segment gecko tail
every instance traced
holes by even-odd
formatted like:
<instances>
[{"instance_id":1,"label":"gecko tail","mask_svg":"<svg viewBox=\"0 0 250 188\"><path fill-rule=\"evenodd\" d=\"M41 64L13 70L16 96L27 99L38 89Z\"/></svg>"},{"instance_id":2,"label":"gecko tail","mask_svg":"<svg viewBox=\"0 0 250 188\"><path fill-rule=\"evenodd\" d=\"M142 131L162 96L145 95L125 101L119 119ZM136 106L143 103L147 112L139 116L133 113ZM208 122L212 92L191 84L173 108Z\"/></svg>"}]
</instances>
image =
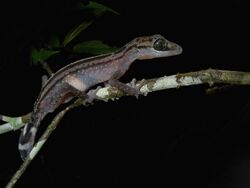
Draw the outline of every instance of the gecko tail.
<instances>
[{"instance_id":1,"label":"gecko tail","mask_svg":"<svg viewBox=\"0 0 250 188\"><path fill-rule=\"evenodd\" d=\"M31 122L28 122L24 127L19 138L19 142L18 147L20 155L23 161L24 160L27 158L31 151L33 147L34 143L35 137L37 130L36 126Z\"/></svg>"}]
</instances>

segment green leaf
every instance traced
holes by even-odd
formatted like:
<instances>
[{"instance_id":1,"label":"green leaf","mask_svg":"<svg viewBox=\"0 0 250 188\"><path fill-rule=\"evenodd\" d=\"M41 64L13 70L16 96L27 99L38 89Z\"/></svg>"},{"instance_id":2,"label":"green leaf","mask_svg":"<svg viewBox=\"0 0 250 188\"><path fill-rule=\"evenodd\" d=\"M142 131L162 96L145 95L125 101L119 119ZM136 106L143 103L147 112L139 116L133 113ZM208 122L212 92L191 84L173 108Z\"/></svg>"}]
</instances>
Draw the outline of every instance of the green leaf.
<instances>
[{"instance_id":1,"label":"green leaf","mask_svg":"<svg viewBox=\"0 0 250 188\"><path fill-rule=\"evenodd\" d=\"M106 12L111 12L117 15L118 15L120 14L116 11L110 8L109 7L99 3L92 1L88 1L90 2L86 5L85 6L82 2L80 5L80 9L84 10L85 9L89 9L93 10L94 14L97 16L101 16Z\"/></svg>"},{"instance_id":2,"label":"green leaf","mask_svg":"<svg viewBox=\"0 0 250 188\"><path fill-rule=\"evenodd\" d=\"M116 50L117 49L116 47L112 47L108 45L103 43L102 41L98 40L92 40L90 41L85 41L81 43L76 44L73 48L73 52L78 53L86 53L96 55L107 53L110 53Z\"/></svg>"},{"instance_id":3,"label":"green leaf","mask_svg":"<svg viewBox=\"0 0 250 188\"><path fill-rule=\"evenodd\" d=\"M31 51L31 59L32 63L37 64L37 63L46 61L52 56L55 54L59 53L61 51L55 50L50 50L42 48L43 49L38 50L34 48L32 48Z\"/></svg>"},{"instance_id":4,"label":"green leaf","mask_svg":"<svg viewBox=\"0 0 250 188\"><path fill-rule=\"evenodd\" d=\"M75 28L70 31L65 37L63 42L63 46L65 46L76 37L84 30L88 27L94 22L92 21L85 21L83 22Z\"/></svg>"}]
</instances>

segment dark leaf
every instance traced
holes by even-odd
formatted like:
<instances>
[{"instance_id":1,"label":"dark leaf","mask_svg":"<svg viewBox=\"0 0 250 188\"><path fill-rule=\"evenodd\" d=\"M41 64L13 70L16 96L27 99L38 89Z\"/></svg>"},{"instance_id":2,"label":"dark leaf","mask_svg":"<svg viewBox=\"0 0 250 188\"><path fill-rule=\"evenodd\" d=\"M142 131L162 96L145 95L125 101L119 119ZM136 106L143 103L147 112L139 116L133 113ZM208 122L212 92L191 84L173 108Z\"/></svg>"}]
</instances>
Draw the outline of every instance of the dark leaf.
<instances>
[{"instance_id":1,"label":"dark leaf","mask_svg":"<svg viewBox=\"0 0 250 188\"><path fill-rule=\"evenodd\" d=\"M88 9L93 10L94 14L97 16L101 16L106 12L111 12L117 15L119 15L119 13L112 9L107 6L104 5L93 1L88 1L90 2L86 5L83 4L83 2L80 6L80 8L84 10L84 9Z\"/></svg>"},{"instance_id":2,"label":"dark leaf","mask_svg":"<svg viewBox=\"0 0 250 188\"><path fill-rule=\"evenodd\" d=\"M44 49L43 48L38 51L37 49L33 48L31 50L31 59L32 63L37 64L37 63L46 61L52 56L55 54L59 53L61 51L56 50L52 50Z\"/></svg>"},{"instance_id":3,"label":"dark leaf","mask_svg":"<svg viewBox=\"0 0 250 188\"><path fill-rule=\"evenodd\" d=\"M94 22L92 21L85 21L83 22L75 28L70 31L65 37L63 42L63 46L65 46L76 37L84 30L88 27Z\"/></svg>"}]
</instances>

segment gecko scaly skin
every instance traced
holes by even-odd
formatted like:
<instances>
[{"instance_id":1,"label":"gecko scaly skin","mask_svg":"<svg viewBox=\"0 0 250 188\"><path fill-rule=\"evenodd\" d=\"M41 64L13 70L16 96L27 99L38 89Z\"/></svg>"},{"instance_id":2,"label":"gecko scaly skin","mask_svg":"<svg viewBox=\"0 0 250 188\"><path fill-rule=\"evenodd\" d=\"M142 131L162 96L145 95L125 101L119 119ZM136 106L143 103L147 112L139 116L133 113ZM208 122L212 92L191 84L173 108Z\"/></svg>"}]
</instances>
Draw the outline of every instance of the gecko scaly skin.
<instances>
[{"instance_id":1,"label":"gecko scaly skin","mask_svg":"<svg viewBox=\"0 0 250 188\"><path fill-rule=\"evenodd\" d=\"M20 136L18 148L19 147L20 154L23 160L28 156L34 144L35 136L41 121L47 114L53 112L59 105L69 101L75 97L82 97L88 101L93 98L88 91L92 87L101 83L107 83L121 90L130 95L138 95L139 93L138 89L133 88L117 80L122 76L123 76L133 62L138 59L148 59L164 57L176 55L182 53L182 48L178 45L165 39L162 35L153 35L151 36L138 37L133 40L114 53L101 55L76 61L66 66L59 70L46 82L41 91L34 106L34 107L30 121L26 124Z\"/></svg>"}]
</instances>

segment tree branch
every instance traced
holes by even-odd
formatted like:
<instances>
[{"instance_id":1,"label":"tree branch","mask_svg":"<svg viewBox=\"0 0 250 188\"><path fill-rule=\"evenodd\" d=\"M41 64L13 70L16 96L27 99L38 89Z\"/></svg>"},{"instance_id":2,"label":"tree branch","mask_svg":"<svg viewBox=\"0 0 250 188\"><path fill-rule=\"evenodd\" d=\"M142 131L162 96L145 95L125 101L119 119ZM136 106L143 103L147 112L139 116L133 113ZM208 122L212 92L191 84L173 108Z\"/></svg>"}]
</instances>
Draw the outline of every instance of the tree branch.
<instances>
[{"instance_id":1,"label":"tree branch","mask_svg":"<svg viewBox=\"0 0 250 188\"><path fill-rule=\"evenodd\" d=\"M23 127L26 122L30 119L31 113L29 113L27 114L22 116L16 117L4 116L6 115L0 115L0 120L5 121L3 122L8 122L6 123L5 123L1 125L0 126L0 134L2 134L10 131L14 131L19 129Z\"/></svg>"},{"instance_id":2,"label":"tree branch","mask_svg":"<svg viewBox=\"0 0 250 188\"><path fill-rule=\"evenodd\" d=\"M25 171L34 158L40 150L51 134L56 128L59 123L63 117L69 110L78 106L82 104L79 99L76 102L67 107L62 111L57 114L47 128L43 134L40 138L36 143L32 149L30 153L22 164L16 172L12 177L8 184L7 183L6 188L12 188L16 183L21 176Z\"/></svg>"},{"instance_id":3,"label":"tree branch","mask_svg":"<svg viewBox=\"0 0 250 188\"><path fill-rule=\"evenodd\" d=\"M212 69L203 70L194 72L185 73L181 73L174 75L151 79L138 81L134 86L139 87L142 94L147 95L147 93L162 90L173 88L179 88L185 86L204 84L208 84L211 86L216 83L235 85L250 85L250 72L245 72L233 71ZM30 116L30 114L19 117L12 117L0 115L0 120L8 123L0 125L0 134L19 129L26 123ZM110 100L108 99L114 100L126 95L114 87L104 87L97 90L96 92L97 98L104 100Z\"/></svg>"},{"instance_id":4,"label":"tree branch","mask_svg":"<svg viewBox=\"0 0 250 188\"><path fill-rule=\"evenodd\" d=\"M52 76L53 75L53 71L52 70L48 64L48 63L44 61L40 61L40 65L41 64L43 69L50 75L48 76Z\"/></svg>"},{"instance_id":5,"label":"tree branch","mask_svg":"<svg viewBox=\"0 0 250 188\"><path fill-rule=\"evenodd\" d=\"M184 86L203 84L207 83L211 86L216 83L244 85L250 85L250 73L246 72L230 71L224 70L208 69L206 70L201 70L201 71L185 73L146 80L142 80L130 85L135 85L135 87L139 87L141 92L145 95L150 92L167 89L174 88L178 88ZM24 173L28 166L40 150L51 134L56 128L59 123L63 117L69 110L78 106L82 105L82 102L79 98L75 103L71 104L62 111L57 114L45 131L33 148L27 158L22 164L19 169L13 176L6 187L7 188L12 188L20 177ZM19 128L26 122L30 115L29 113L25 116L12 118L5 116L0 115L0 119L8 123L4 124L0 126L0 134ZM106 100L110 99L114 100L126 95L114 87L104 87L96 91L97 98Z\"/></svg>"}]
</instances>

